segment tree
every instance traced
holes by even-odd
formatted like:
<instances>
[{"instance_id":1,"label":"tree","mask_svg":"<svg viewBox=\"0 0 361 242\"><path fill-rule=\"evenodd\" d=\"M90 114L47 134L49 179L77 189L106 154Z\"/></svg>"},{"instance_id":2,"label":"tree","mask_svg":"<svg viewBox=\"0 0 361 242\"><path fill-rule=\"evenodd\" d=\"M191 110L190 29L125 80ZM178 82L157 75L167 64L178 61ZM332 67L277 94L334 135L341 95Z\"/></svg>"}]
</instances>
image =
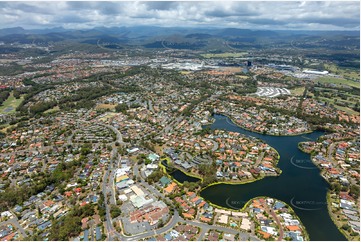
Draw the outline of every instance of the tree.
<instances>
[{"instance_id":1,"label":"tree","mask_svg":"<svg viewBox=\"0 0 361 242\"><path fill-rule=\"evenodd\" d=\"M110 209L110 213L112 218L115 218L121 215L121 211L119 207L116 205L111 205Z\"/></svg>"},{"instance_id":2,"label":"tree","mask_svg":"<svg viewBox=\"0 0 361 242\"><path fill-rule=\"evenodd\" d=\"M351 185L350 188L350 195L354 197L354 198L358 198L360 195L360 187L356 185Z\"/></svg>"},{"instance_id":3,"label":"tree","mask_svg":"<svg viewBox=\"0 0 361 242\"><path fill-rule=\"evenodd\" d=\"M164 225L164 223L162 219L160 219L158 223L158 228L162 228Z\"/></svg>"},{"instance_id":4,"label":"tree","mask_svg":"<svg viewBox=\"0 0 361 242\"><path fill-rule=\"evenodd\" d=\"M128 108L127 104L123 103L124 104L119 104L115 107L115 111L118 112L127 113L125 112L129 109Z\"/></svg>"},{"instance_id":5,"label":"tree","mask_svg":"<svg viewBox=\"0 0 361 242\"><path fill-rule=\"evenodd\" d=\"M18 90L16 88L13 92L13 96L17 99L19 99L21 94L22 93Z\"/></svg>"}]
</instances>

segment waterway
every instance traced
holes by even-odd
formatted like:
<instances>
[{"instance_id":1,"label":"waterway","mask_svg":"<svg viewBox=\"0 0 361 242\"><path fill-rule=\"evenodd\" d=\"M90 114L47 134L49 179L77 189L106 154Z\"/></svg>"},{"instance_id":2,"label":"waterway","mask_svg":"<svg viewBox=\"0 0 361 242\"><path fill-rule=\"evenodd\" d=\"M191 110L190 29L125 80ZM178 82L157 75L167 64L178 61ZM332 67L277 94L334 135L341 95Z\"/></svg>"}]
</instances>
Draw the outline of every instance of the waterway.
<instances>
[{"instance_id":1,"label":"waterway","mask_svg":"<svg viewBox=\"0 0 361 242\"><path fill-rule=\"evenodd\" d=\"M176 169L175 168L171 171L167 170L168 173L169 171L169 175L173 178L179 182L183 184L185 181L192 182L196 182L200 181L200 179L196 177L190 176L181 171L182 170ZM165 159L164 161L163 159L162 163L166 168L168 167Z\"/></svg>"},{"instance_id":2,"label":"waterway","mask_svg":"<svg viewBox=\"0 0 361 242\"><path fill-rule=\"evenodd\" d=\"M310 160L310 155L299 150L297 146L299 142L315 140L325 132L317 131L307 134L295 136L272 136L260 134L248 131L237 126L227 117L220 115L214 115L215 121L210 127L212 129L221 129L240 133L258 138L264 141L277 150L280 155L280 159L278 166L282 171L281 175L277 177L268 177L251 183L234 185L222 184L211 186L201 192L201 196L205 199L217 205L229 208L238 209L242 208L248 200L258 196L265 196L278 199L285 202L290 205L299 217L309 234L311 240L329 241L338 240L347 240L342 233L340 233L328 214L326 197L329 186L327 182L320 176L320 171Z\"/></svg>"}]
</instances>

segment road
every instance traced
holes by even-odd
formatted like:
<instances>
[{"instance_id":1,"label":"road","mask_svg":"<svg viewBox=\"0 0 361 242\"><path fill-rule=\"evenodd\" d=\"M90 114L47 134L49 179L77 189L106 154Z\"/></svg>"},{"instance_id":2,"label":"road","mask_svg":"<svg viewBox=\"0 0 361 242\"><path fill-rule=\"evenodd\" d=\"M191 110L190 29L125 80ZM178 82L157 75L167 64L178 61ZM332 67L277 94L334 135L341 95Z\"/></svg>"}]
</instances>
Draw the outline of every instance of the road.
<instances>
[{"instance_id":1,"label":"road","mask_svg":"<svg viewBox=\"0 0 361 242\"><path fill-rule=\"evenodd\" d=\"M328 160L333 163L334 161L333 157L333 153L336 143L332 143L328 148L327 152Z\"/></svg>"},{"instance_id":2,"label":"road","mask_svg":"<svg viewBox=\"0 0 361 242\"><path fill-rule=\"evenodd\" d=\"M47 167L46 162L47 164L47 159L46 161L44 160L48 158L46 158L42 160L42 167L41 172L45 172L45 171Z\"/></svg>"},{"instance_id":3,"label":"road","mask_svg":"<svg viewBox=\"0 0 361 242\"><path fill-rule=\"evenodd\" d=\"M152 101L150 100L148 100L148 104L149 110L153 112L154 113L155 113L152 103Z\"/></svg>"},{"instance_id":4,"label":"road","mask_svg":"<svg viewBox=\"0 0 361 242\"><path fill-rule=\"evenodd\" d=\"M118 240L115 235L115 230L112 223L112 219L110 213L110 205L108 202L107 194L108 194L109 190L110 192L109 188L112 190L112 187L109 187L109 181L109 179L111 183L113 179L111 178L109 174L111 174L113 171L113 159L111 159L107 170L106 171L103 177L102 191L104 196L104 201L106 212L106 216L105 214L106 220L106 229L108 234L107 236L108 240L112 241L114 240Z\"/></svg>"},{"instance_id":5,"label":"road","mask_svg":"<svg viewBox=\"0 0 361 242\"><path fill-rule=\"evenodd\" d=\"M0 223L0 227L4 226L8 224L12 224L15 228L16 227L23 237L24 238L28 237L27 236L26 232L25 231L19 223L17 218L13 214L13 218L6 221Z\"/></svg>"},{"instance_id":6,"label":"road","mask_svg":"<svg viewBox=\"0 0 361 242\"><path fill-rule=\"evenodd\" d=\"M112 152L112 158L106 171L103 178L102 191L105 197L106 219L107 240L120 240L124 241L135 240L140 240L149 237L155 236L166 232L171 229L179 222L185 223L200 227L201 231L199 237L201 239L209 229L216 229L222 231L226 233L236 234L240 234L240 240L248 240L251 234L247 233L241 232L237 230L229 228L212 225L205 224L200 222L192 221L185 220L179 216L178 211L174 208L174 214L166 225L161 228L140 234L129 236L124 235L122 230L122 233L117 232L113 226L112 219L110 213L110 204L116 204L115 196L114 175L114 171L116 168L113 164L114 160L116 157L116 152L115 147ZM166 201L170 204L175 203L167 197L156 189L155 187L148 184L141 175L138 165L136 162L133 166L133 174L138 178L140 178L140 182L138 184L143 187L149 192L155 196L161 199ZM103 125L113 130L117 135L117 141L124 144L122 137L119 131L113 127L109 125ZM179 117L172 122L172 123L181 121L182 117ZM107 199L107 194L112 193L111 199ZM258 240L257 238L252 236L251 239L254 240Z\"/></svg>"},{"instance_id":7,"label":"road","mask_svg":"<svg viewBox=\"0 0 361 242\"><path fill-rule=\"evenodd\" d=\"M144 238L153 236L167 231L173 227L179 220L179 215L177 211L174 211L174 215L167 224L163 227L159 229L151 231L146 232L141 234L129 236L119 233L115 230L112 223L112 219L110 213L110 207L107 199L105 200L106 212L106 227L108 235L107 236L108 240L112 241L117 240L125 241L126 240L139 240ZM109 190L109 184L107 181L114 168L112 161L109 165L109 169L106 172L103 178L103 185L102 190L105 198L107 198L107 194ZM134 165L134 174L141 178L141 183L146 189L150 190L150 192L158 194L158 196L162 196L164 194L160 194L159 191L145 183L144 179L139 175L139 171L137 165ZM113 182L113 178L111 178L111 182Z\"/></svg>"},{"instance_id":8,"label":"road","mask_svg":"<svg viewBox=\"0 0 361 242\"><path fill-rule=\"evenodd\" d=\"M181 222L185 222L188 224L200 227L202 232L201 233L199 237L199 239L201 239L200 237L203 233L203 237L206 232L207 231L211 229L222 231L225 233L236 234L240 234L239 240L243 241L247 241L249 237L252 240L260 240L256 237L251 237L249 233L239 231L239 230L219 226L211 225L195 221L193 221L185 220L181 218Z\"/></svg>"},{"instance_id":9,"label":"road","mask_svg":"<svg viewBox=\"0 0 361 242\"><path fill-rule=\"evenodd\" d=\"M105 127L106 127L110 129L115 133L116 133L117 138L116 141L121 144L123 145L126 143L123 140L122 135L119 131L119 130L112 126L107 124L98 124Z\"/></svg>"},{"instance_id":10,"label":"road","mask_svg":"<svg viewBox=\"0 0 361 242\"><path fill-rule=\"evenodd\" d=\"M217 150L219 146L218 142L215 141L211 139L205 139L213 143L213 146L211 150L214 151L216 151Z\"/></svg>"},{"instance_id":11,"label":"road","mask_svg":"<svg viewBox=\"0 0 361 242\"><path fill-rule=\"evenodd\" d=\"M269 207L265 201L263 201L262 204L268 214L272 214L271 215L276 223L277 223L278 229L279 227L279 232L280 234L277 240L280 241L282 241L284 236L284 233L283 228L280 222L279 218L275 213L272 207L270 209Z\"/></svg>"},{"instance_id":12,"label":"road","mask_svg":"<svg viewBox=\"0 0 361 242\"><path fill-rule=\"evenodd\" d=\"M260 164L264 156L265 152L262 152L258 157L254 166L254 167L258 167Z\"/></svg>"},{"instance_id":13,"label":"road","mask_svg":"<svg viewBox=\"0 0 361 242\"><path fill-rule=\"evenodd\" d=\"M184 117L180 116L178 117L174 120L169 123L162 131L159 132L161 133L168 133L175 123L179 123L183 118Z\"/></svg>"},{"instance_id":14,"label":"road","mask_svg":"<svg viewBox=\"0 0 361 242\"><path fill-rule=\"evenodd\" d=\"M239 239L243 241L248 240L250 234L233 229L229 228L212 225L209 225L204 223L193 221L185 220L179 216L178 212L175 209L174 215L170 222L164 227L153 232L147 232L143 234L134 236L128 237L127 236L128 240L134 239L139 240L147 237L166 232L179 222L185 223L200 227L201 231L199 237L198 237L200 241L202 235L203 237L209 229L216 229L222 231L226 233L237 234L241 234ZM137 163L133 167L134 176L135 175L141 179L141 185L149 191L154 194L166 200L172 204L173 202L166 197L155 188L147 183L140 174ZM252 240L260 240L256 237L251 237Z\"/></svg>"},{"instance_id":15,"label":"road","mask_svg":"<svg viewBox=\"0 0 361 242\"><path fill-rule=\"evenodd\" d=\"M174 214L170 221L163 227L156 230L146 232L141 234L130 236L121 235L121 240L138 240L138 241L142 239L164 233L173 228L177 223L182 221L177 211L175 209Z\"/></svg>"}]
</instances>

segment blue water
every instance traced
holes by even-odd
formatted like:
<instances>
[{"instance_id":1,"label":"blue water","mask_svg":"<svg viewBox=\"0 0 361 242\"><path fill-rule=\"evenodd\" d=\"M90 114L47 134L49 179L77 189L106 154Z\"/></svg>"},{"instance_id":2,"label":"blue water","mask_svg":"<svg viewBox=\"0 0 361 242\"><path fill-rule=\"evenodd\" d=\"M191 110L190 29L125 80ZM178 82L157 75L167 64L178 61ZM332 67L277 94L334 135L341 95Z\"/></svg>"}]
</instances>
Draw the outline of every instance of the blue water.
<instances>
[{"instance_id":1,"label":"blue water","mask_svg":"<svg viewBox=\"0 0 361 242\"><path fill-rule=\"evenodd\" d=\"M221 129L240 133L258 138L262 140L277 150L280 155L280 159L278 166L282 171L281 175L277 177L267 177L258 181L247 184L235 185L222 184L211 186L201 192L201 196L212 203L225 207L237 209L242 208L247 201L258 196L266 196L284 201L291 206L301 220L309 234L311 240L346 240L343 234L340 233L328 214L326 196L329 186L327 182L320 176L320 171L310 160L310 156L298 149L298 143L303 141L318 140L316 139L325 133L319 130L309 134L285 137L264 135L248 131L238 127L227 117L220 115L214 115L215 123L209 126L212 129Z\"/></svg>"},{"instance_id":2,"label":"blue water","mask_svg":"<svg viewBox=\"0 0 361 242\"><path fill-rule=\"evenodd\" d=\"M189 176L180 170L176 169L168 174L173 178L179 182L183 184L185 181L192 182L196 182L200 181L200 179L195 177ZM167 166L166 160L162 160L162 163L166 168Z\"/></svg>"}]
</instances>

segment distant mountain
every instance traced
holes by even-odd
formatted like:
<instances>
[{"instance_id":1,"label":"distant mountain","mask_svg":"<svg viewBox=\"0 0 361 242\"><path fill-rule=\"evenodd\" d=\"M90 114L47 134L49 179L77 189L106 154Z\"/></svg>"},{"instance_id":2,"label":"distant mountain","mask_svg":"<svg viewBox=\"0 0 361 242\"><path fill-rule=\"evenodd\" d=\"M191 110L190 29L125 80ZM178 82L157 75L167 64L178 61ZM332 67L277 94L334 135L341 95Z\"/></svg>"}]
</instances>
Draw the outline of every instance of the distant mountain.
<instances>
[{"instance_id":1,"label":"distant mountain","mask_svg":"<svg viewBox=\"0 0 361 242\"><path fill-rule=\"evenodd\" d=\"M201 39L205 39L214 37L215 36L208 34L197 33L193 34L189 34L184 37L187 38L192 38Z\"/></svg>"},{"instance_id":2,"label":"distant mountain","mask_svg":"<svg viewBox=\"0 0 361 242\"><path fill-rule=\"evenodd\" d=\"M0 29L0 36L2 36L14 34L21 34L25 33L25 29L24 29L21 27L15 27L13 28L8 28Z\"/></svg>"},{"instance_id":3,"label":"distant mountain","mask_svg":"<svg viewBox=\"0 0 361 242\"><path fill-rule=\"evenodd\" d=\"M206 50L210 49L215 50L235 48L237 49L258 48L282 44L286 46L293 42L299 47L315 47L328 46L336 49L352 47L360 49L356 44L359 39L360 31L314 31L258 30L231 28L196 28L174 27L140 26L127 27L121 26L119 27L99 27L78 30L74 29L65 29L61 27L46 29L24 29L20 27L0 29L0 41L6 43L43 43L67 41L84 44L108 46L118 49L124 47L136 46L148 48L162 48Z\"/></svg>"}]
</instances>

